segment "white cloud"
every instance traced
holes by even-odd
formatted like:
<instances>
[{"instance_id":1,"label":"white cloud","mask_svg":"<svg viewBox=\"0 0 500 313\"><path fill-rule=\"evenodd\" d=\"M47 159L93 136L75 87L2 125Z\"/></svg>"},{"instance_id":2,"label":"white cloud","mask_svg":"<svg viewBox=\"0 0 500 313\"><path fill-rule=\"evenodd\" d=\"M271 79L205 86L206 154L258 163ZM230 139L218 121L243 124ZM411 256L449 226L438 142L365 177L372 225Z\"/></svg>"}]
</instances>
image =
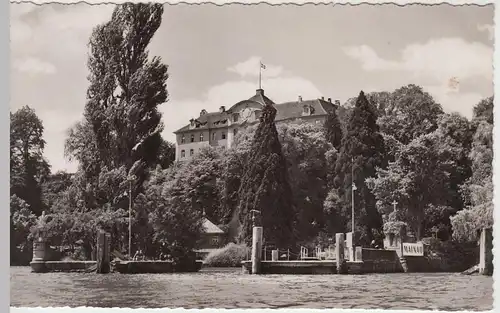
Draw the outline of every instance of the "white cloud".
<instances>
[{"instance_id":1,"label":"white cloud","mask_svg":"<svg viewBox=\"0 0 500 313\"><path fill-rule=\"evenodd\" d=\"M57 71L55 66L48 62L32 57L27 58L14 60L13 67L18 71L26 73L30 75L47 74L53 74Z\"/></svg>"},{"instance_id":2,"label":"white cloud","mask_svg":"<svg viewBox=\"0 0 500 313\"><path fill-rule=\"evenodd\" d=\"M262 60L262 58L254 56L247 60L239 63L233 66L228 68L228 71L233 72L238 74L242 77L251 76L258 76L260 68L260 61L264 64L266 68L262 69L262 73L263 77L277 77L283 73L283 66L276 66L268 64Z\"/></svg>"},{"instance_id":3,"label":"white cloud","mask_svg":"<svg viewBox=\"0 0 500 313\"><path fill-rule=\"evenodd\" d=\"M393 70L397 69L400 65L396 62L385 60L379 57L377 53L370 47L366 45L359 46L352 46L343 48L345 54L354 59L361 61L363 69L367 71L388 70Z\"/></svg>"},{"instance_id":4,"label":"white cloud","mask_svg":"<svg viewBox=\"0 0 500 313\"><path fill-rule=\"evenodd\" d=\"M474 105L478 103L484 96L478 93L470 92L460 92L459 89L454 89L447 85L443 85L441 86L424 86L425 91L429 92L437 102L441 104L445 112L457 112L466 117L471 118L473 114L473 109Z\"/></svg>"},{"instance_id":5,"label":"white cloud","mask_svg":"<svg viewBox=\"0 0 500 313\"><path fill-rule=\"evenodd\" d=\"M482 25L477 25L477 29L481 32L487 32L489 40L493 41L494 39L494 25L488 24L480 24Z\"/></svg>"},{"instance_id":6,"label":"white cloud","mask_svg":"<svg viewBox=\"0 0 500 313\"><path fill-rule=\"evenodd\" d=\"M483 77L481 78L492 79L493 71L493 49L483 44L476 42L467 42L459 38L444 38L429 41L423 44L412 44L405 47L401 52L401 59L396 61L382 59L371 47L367 46L348 47L344 48L344 52L349 56L360 61L364 70L369 71L401 71L406 72L417 78L431 79L436 83L441 84L453 77L457 78L459 81L468 78Z\"/></svg>"},{"instance_id":7,"label":"white cloud","mask_svg":"<svg viewBox=\"0 0 500 313\"><path fill-rule=\"evenodd\" d=\"M189 118L198 117L201 110L204 109L210 112L217 111L222 104L228 108L240 101L250 98L254 95L258 86L258 81L254 81L242 80L229 81L209 88L205 94L199 99L175 99L174 97L167 103L160 106L160 110L163 114L165 129L162 135L165 139L173 142L175 140L174 131L188 124ZM312 99L322 96L321 91L310 81L304 78L295 76L287 76L283 75L284 71L280 69L281 75L267 78L263 78L262 85L266 95L276 103L296 100L299 95L306 99ZM238 65L243 64L250 64L253 58L230 68L227 71L235 71ZM278 67L266 64L266 68L278 68ZM259 63L259 59L257 59L257 66ZM172 90L171 94L176 94Z\"/></svg>"},{"instance_id":8,"label":"white cloud","mask_svg":"<svg viewBox=\"0 0 500 313\"><path fill-rule=\"evenodd\" d=\"M362 68L366 71L387 71L398 72L404 75L399 84L403 85L411 83L418 83L427 91L442 105L444 110L448 112L457 112L471 118L473 107L484 95L472 92L461 92L460 83L468 79L484 79L492 81L493 77L493 49L483 44L476 42L468 42L458 38L442 38L444 39L431 40L423 44L411 44L402 49L400 60L388 60L381 58L370 46L345 47L344 51L347 55L361 62ZM371 88L375 90L381 88Z\"/></svg>"}]
</instances>

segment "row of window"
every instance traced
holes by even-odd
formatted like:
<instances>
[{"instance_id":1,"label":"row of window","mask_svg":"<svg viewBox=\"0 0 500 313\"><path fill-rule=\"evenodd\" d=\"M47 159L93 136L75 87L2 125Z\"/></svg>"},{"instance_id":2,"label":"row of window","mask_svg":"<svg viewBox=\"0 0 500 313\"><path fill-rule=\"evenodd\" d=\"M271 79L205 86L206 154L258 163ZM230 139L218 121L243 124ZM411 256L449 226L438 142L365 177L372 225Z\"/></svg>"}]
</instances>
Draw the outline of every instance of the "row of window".
<instances>
[{"instance_id":1,"label":"row of window","mask_svg":"<svg viewBox=\"0 0 500 313\"><path fill-rule=\"evenodd\" d=\"M185 158L186 156L186 152L185 150L181 150L181 158ZM195 155L194 154L194 149L190 149L189 154L191 156ZM225 149L225 147L223 146L220 148Z\"/></svg>"},{"instance_id":2,"label":"row of window","mask_svg":"<svg viewBox=\"0 0 500 313\"><path fill-rule=\"evenodd\" d=\"M215 132L213 133L212 134L212 139L213 141L217 140L217 133ZM203 133L200 133L199 137L199 141L201 142L204 141L204 137ZM195 142L195 136L193 133L190 138L190 143ZM223 132L221 134L221 139L224 140L226 139L226 134L227 133ZM186 141L185 135L183 135L181 139L181 144L184 144ZM237 129L233 129L233 134L236 135L237 133Z\"/></svg>"},{"instance_id":3,"label":"row of window","mask_svg":"<svg viewBox=\"0 0 500 313\"><path fill-rule=\"evenodd\" d=\"M183 158L187 155L185 155L185 150L181 150L181 158ZM193 156L194 154L194 149L190 149L190 156Z\"/></svg>"}]
</instances>

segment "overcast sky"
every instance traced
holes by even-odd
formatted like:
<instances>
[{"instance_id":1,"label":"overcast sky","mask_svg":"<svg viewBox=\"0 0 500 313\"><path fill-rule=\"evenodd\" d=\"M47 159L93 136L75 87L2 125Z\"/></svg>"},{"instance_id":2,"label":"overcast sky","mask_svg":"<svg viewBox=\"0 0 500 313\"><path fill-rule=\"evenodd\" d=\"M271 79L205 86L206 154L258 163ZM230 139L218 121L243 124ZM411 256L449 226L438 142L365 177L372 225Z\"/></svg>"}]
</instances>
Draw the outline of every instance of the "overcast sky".
<instances>
[{"instance_id":1,"label":"overcast sky","mask_svg":"<svg viewBox=\"0 0 500 313\"><path fill-rule=\"evenodd\" d=\"M493 95L493 6L429 6L415 5L400 7L393 5L328 6L320 5L293 6L245 5L228 5L221 7L206 5L166 5L162 23L150 46L150 54L160 56L169 66L170 77L168 81L169 101L160 107L166 127L163 136L170 141L175 140L172 131L183 126L203 108L212 111L223 105L229 106L254 94L258 84L259 59L268 67L263 73L263 89L274 102L294 101L300 95L305 99L323 97L344 101L361 91L390 91L410 83L421 85L449 112L456 111L470 118L473 106L481 99ZM82 117L87 87L87 43L93 27L110 19L113 5L11 4L11 110L30 105L44 122L46 145L45 154L54 170L76 170L76 165L64 159L64 141L67 129ZM454 80L459 81L458 86L449 83Z\"/></svg>"}]
</instances>

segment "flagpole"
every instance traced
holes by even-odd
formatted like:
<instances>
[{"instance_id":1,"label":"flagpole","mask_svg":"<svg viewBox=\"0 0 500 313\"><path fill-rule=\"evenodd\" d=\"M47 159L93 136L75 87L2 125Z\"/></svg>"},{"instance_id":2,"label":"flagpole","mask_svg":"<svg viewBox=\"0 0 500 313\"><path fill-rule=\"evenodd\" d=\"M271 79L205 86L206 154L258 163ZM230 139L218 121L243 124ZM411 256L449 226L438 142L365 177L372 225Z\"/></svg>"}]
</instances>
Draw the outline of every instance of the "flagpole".
<instances>
[{"instance_id":1,"label":"flagpole","mask_svg":"<svg viewBox=\"0 0 500 313\"><path fill-rule=\"evenodd\" d=\"M261 78L262 66L262 62L260 62L259 65L259 89L263 89L261 87Z\"/></svg>"}]
</instances>

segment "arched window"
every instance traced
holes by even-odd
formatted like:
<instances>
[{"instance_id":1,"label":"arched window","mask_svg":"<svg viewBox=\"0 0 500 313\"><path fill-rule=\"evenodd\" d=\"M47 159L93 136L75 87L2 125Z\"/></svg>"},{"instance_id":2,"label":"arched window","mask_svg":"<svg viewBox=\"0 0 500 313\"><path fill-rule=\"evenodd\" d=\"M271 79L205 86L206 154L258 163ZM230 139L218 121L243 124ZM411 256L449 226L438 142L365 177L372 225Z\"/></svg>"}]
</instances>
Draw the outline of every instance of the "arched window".
<instances>
[{"instance_id":1,"label":"arched window","mask_svg":"<svg viewBox=\"0 0 500 313\"><path fill-rule=\"evenodd\" d=\"M195 137L193 133L191 136L191 142L194 142Z\"/></svg>"},{"instance_id":2,"label":"arched window","mask_svg":"<svg viewBox=\"0 0 500 313\"><path fill-rule=\"evenodd\" d=\"M190 156L193 156L194 152L194 150L192 149L190 149Z\"/></svg>"},{"instance_id":3,"label":"arched window","mask_svg":"<svg viewBox=\"0 0 500 313\"><path fill-rule=\"evenodd\" d=\"M181 139L181 143L184 144L185 142L185 135L182 135Z\"/></svg>"},{"instance_id":4,"label":"arched window","mask_svg":"<svg viewBox=\"0 0 500 313\"><path fill-rule=\"evenodd\" d=\"M204 140L204 138L203 133L200 133L200 137L198 138L200 138L200 142Z\"/></svg>"},{"instance_id":5,"label":"arched window","mask_svg":"<svg viewBox=\"0 0 500 313\"><path fill-rule=\"evenodd\" d=\"M184 158L185 156L185 150L182 150L181 153L181 158Z\"/></svg>"},{"instance_id":6,"label":"arched window","mask_svg":"<svg viewBox=\"0 0 500 313\"><path fill-rule=\"evenodd\" d=\"M216 132L212 133L212 140L215 141L216 139L216 133L214 133Z\"/></svg>"}]
</instances>

